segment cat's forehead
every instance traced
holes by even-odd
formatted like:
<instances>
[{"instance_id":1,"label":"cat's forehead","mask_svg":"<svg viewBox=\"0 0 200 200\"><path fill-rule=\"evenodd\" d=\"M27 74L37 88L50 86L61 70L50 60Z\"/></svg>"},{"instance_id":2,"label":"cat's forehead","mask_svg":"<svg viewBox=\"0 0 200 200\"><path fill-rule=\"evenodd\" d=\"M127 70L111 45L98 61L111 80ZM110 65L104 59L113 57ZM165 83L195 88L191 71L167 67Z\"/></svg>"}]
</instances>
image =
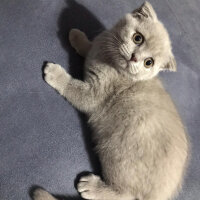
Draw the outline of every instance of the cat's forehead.
<instances>
[{"instance_id":1,"label":"cat's forehead","mask_svg":"<svg viewBox=\"0 0 200 200\"><path fill-rule=\"evenodd\" d=\"M145 47L150 51L156 56L163 56L163 54L167 54L171 48L171 45L168 33L163 24L159 21L152 21L147 19L145 20L139 20L133 18L133 16L131 20L130 18L128 19L132 21L128 23L129 29L132 29L133 32L137 32L141 33L144 37L145 42L144 43Z\"/></svg>"},{"instance_id":2,"label":"cat's forehead","mask_svg":"<svg viewBox=\"0 0 200 200\"><path fill-rule=\"evenodd\" d=\"M155 54L163 54L167 53L170 48L170 42L168 34L166 30L163 25L159 22L151 22L145 21L147 22L142 22L136 27L137 31L141 33L144 37L145 42L145 46L151 50Z\"/></svg>"},{"instance_id":3,"label":"cat's forehead","mask_svg":"<svg viewBox=\"0 0 200 200\"><path fill-rule=\"evenodd\" d=\"M136 18L130 13L125 15L125 17L121 20L120 21L116 27L118 32L120 33L120 37L121 37L123 41L130 42L131 44L132 40L131 39L134 33L137 32L141 33L144 37L144 41L142 45L139 48L141 53L151 56L155 58L161 58L162 60L166 57L167 57L171 50L171 45L168 33L163 24L158 20L155 21L148 18L140 19Z\"/></svg>"},{"instance_id":4,"label":"cat's forehead","mask_svg":"<svg viewBox=\"0 0 200 200\"><path fill-rule=\"evenodd\" d=\"M159 20L155 21L149 19L144 18L143 20L135 18L132 14L128 13L125 17L121 22L121 28L126 30L122 30L122 33L125 38L131 36L129 35L135 32L139 32L144 36L146 41L151 43L154 42L158 44L161 42L162 43L169 43L170 45L170 42L167 30L166 29L162 23Z\"/></svg>"}]
</instances>

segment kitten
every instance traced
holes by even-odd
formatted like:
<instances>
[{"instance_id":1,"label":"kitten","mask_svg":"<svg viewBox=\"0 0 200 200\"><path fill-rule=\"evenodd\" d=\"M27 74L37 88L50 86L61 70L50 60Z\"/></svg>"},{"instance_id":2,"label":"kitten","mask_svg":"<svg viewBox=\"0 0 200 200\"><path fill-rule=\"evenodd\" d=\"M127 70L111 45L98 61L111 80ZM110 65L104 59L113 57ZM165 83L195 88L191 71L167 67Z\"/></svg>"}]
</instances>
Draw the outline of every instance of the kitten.
<instances>
[{"instance_id":1,"label":"kitten","mask_svg":"<svg viewBox=\"0 0 200 200\"><path fill-rule=\"evenodd\" d=\"M172 198L180 188L186 166L188 154L188 141L180 118L169 96L156 76L162 70L176 71L176 63L171 48L170 40L167 32L163 25L158 19L155 12L150 3L145 2L141 7L128 14L122 19L110 30L104 32L95 38L93 42L89 41L84 33L76 29L72 29L69 36L70 41L72 45L80 55L86 57L85 66L85 80L81 81L73 78L58 64L48 63L44 69L45 81L67 99L74 106L79 110L87 114L89 118L88 122L93 129L93 138L96 143L96 148L102 167L102 171L103 181L100 177L93 174L82 177L77 185L78 191L84 199L101 200L167 200ZM34 192L35 200L52 200L56 199L44 190L39 189Z\"/></svg>"}]
</instances>

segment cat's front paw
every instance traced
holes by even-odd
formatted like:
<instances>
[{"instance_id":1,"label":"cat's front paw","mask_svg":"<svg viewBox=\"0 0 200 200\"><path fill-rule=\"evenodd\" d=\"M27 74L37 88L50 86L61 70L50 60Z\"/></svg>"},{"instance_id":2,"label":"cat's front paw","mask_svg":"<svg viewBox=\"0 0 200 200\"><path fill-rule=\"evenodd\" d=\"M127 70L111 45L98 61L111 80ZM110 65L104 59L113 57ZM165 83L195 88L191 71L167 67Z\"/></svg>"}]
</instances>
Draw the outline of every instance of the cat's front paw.
<instances>
[{"instance_id":1,"label":"cat's front paw","mask_svg":"<svg viewBox=\"0 0 200 200\"><path fill-rule=\"evenodd\" d=\"M70 75L65 71L65 69L60 66L60 65L52 63L47 63L44 69L44 78L47 83L51 86L57 90L58 90L61 94L64 88L68 83L70 79Z\"/></svg>"},{"instance_id":2,"label":"cat's front paw","mask_svg":"<svg viewBox=\"0 0 200 200\"><path fill-rule=\"evenodd\" d=\"M84 176L80 179L78 184L77 187L78 192L81 194L82 198L87 199L93 199L93 200L97 199L101 199L100 194L102 186L103 188L103 183L100 178L100 177L93 174L86 176Z\"/></svg>"}]
</instances>

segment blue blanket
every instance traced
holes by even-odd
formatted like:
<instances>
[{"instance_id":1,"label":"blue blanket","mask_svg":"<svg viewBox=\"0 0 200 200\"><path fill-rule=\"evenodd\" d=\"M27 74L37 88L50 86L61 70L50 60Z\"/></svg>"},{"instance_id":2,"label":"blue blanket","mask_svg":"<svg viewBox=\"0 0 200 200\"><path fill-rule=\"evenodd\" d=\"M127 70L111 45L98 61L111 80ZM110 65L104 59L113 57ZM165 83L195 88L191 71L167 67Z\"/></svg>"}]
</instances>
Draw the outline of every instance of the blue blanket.
<instances>
[{"instance_id":1,"label":"blue blanket","mask_svg":"<svg viewBox=\"0 0 200 200\"><path fill-rule=\"evenodd\" d=\"M112 26L120 17L136 8L142 4L143 0L76 0L63 0L57 1L51 0L47 1L43 0L0 0L0 7L0 159L0 200L29 200L32 187L41 186L53 193L64 195L77 195L74 185L75 178L81 171L94 171L99 174L100 168L98 160L92 151L93 145L90 140L90 130L86 123L86 117L78 112L56 92L43 81L41 68L44 61L52 61L60 64L64 67L75 77L81 79L82 73L83 59L78 56L70 46L68 40L68 33L71 28L78 28L85 32L91 39L101 31ZM174 73L161 73L160 76L166 88L172 97L188 131L192 145L191 160L186 174L184 186L182 191L177 199L184 200L199 200L200 194L200 76L200 0L166 0L162 1L151 0L159 18L163 21L169 32L172 40L174 53L176 57L178 71Z\"/></svg>"}]
</instances>

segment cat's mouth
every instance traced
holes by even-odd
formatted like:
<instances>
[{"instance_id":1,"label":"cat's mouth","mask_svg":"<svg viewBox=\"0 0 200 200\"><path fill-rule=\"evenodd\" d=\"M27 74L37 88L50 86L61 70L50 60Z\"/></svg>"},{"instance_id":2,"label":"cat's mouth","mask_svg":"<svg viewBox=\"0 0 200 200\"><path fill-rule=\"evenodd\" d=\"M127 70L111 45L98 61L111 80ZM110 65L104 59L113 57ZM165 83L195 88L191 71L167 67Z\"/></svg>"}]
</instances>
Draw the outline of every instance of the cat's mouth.
<instances>
[{"instance_id":1,"label":"cat's mouth","mask_svg":"<svg viewBox=\"0 0 200 200\"><path fill-rule=\"evenodd\" d=\"M126 54L120 54L122 59L120 63L121 67L125 69L130 73L133 75L136 75L139 71L138 64L138 60L133 52L131 55L129 54L130 55Z\"/></svg>"},{"instance_id":2,"label":"cat's mouth","mask_svg":"<svg viewBox=\"0 0 200 200\"><path fill-rule=\"evenodd\" d=\"M128 59L128 60L124 58L123 60L125 61L121 63L121 67L125 70L132 74L133 75L137 75L139 71L139 68L138 63L135 62L130 59Z\"/></svg>"},{"instance_id":3,"label":"cat's mouth","mask_svg":"<svg viewBox=\"0 0 200 200\"><path fill-rule=\"evenodd\" d=\"M128 59L125 58L126 64L126 70L133 75L134 75L138 74L139 70L139 64L137 58L136 59L135 55L132 54L130 58Z\"/></svg>"}]
</instances>

